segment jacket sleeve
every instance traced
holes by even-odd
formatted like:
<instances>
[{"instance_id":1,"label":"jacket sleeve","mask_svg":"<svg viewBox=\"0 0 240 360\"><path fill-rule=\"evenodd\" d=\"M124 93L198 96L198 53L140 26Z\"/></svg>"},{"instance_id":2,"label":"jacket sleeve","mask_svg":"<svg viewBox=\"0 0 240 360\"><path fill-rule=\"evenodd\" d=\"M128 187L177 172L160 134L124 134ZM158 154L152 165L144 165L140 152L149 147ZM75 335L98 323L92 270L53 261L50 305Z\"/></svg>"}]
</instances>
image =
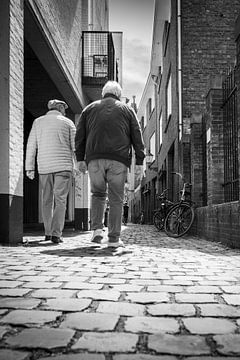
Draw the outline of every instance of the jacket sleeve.
<instances>
[{"instance_id":1,"label":"jacket sleeve","mask_svg":"<svg viewBox=\"0 0 240 360\"><path fill-rule=\"evenodd\" d=\"M83 161L85 158L85 154L86 136L86 129L85 112L83 111L80 117L79 121L77 125L75 140L75 152L77 161Z\"/></svg>"},{"instance_id":2,"label":"jacket sleeve","mask_svg":"<svg viewBox=\"0 0 240 360\"><path fill-rule=\"evenodd\" d=\"M36 123L34 120L29 136L27 144L26 153L25 170L35 170L35 160L37 149L37 140L36 127Z\"/></svg>"},{"instance_id":3,"label":"jacket sleeve","mask_svg":"<svg viewBox=\"0 0 240 360\"><path fill-rule=\"evenodd\" d=\"M135 152L136 161L136 165L142 165L145 157L145 152L144 150L145 148L143 140L142 133L137 117L135 111L131 108L130 107L131 117L130 126L130 130L131 142Z\"/></svg>"}]
</instances>

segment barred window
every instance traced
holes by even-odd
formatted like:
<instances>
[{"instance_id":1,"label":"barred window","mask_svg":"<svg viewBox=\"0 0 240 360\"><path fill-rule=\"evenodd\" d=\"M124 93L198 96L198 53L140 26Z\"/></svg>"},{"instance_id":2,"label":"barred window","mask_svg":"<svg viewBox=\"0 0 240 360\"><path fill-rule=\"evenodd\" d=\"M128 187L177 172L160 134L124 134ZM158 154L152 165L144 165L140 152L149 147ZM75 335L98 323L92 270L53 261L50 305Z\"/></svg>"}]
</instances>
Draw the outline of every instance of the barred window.
<instances>
[{"instance_id":1,"label":"barred window","mask_svg":"<svg viewBox=\"0 0 240 360\"><path fill-rule=\"evenodd\" d=\"M224 194L225 202L227 202L239 200L239 171L238 148L238 128L237 105L237 89L235 81L235 68L232 71L228 73L223 82L223 131L224 153Z\"/></svg>"}]
</instances>

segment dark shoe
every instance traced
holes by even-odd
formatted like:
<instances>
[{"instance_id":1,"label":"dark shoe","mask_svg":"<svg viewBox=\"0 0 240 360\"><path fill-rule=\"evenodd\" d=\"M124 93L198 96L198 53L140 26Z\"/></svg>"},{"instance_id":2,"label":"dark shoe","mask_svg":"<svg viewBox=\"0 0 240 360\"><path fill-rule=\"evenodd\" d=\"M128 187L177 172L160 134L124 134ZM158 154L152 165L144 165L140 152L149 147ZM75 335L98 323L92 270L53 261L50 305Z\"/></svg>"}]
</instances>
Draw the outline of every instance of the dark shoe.
<instances>
[{"instance_id":1,"label":"dark shoe","mask_svg":"<svg viewBox=\"0 0 240 360\"><path fill-rule=\"evenodd\" d=\"M56 244L62 243L63 241L61 237L53 236L52 235L51 240L52 242Z\"/></svg>"},{"instance_id":2,"label":"dark shoe","mask_svg":"<svg viewBox=\"0 0 240 360\"><path fill-rule=\"evenodd\" d=\"M52 237L51 235L45 235L45 241L49 241L53 238Z\"/></svg>"}]
</instances>

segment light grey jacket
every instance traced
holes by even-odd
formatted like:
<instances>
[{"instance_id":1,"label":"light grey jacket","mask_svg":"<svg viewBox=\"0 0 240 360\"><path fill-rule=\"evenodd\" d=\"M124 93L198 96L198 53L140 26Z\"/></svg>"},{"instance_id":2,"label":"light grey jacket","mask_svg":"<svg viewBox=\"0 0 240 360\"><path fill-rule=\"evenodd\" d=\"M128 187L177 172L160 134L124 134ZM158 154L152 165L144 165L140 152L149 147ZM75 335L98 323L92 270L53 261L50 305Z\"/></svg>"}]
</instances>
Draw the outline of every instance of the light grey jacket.
<instances>
[{"instance_id":1,"label":"light grey jacket","mask_svg":"<svg viewBox=\"0 0 240 360\"><path fill-rule=\"evenodd\" d=\"M63 171L73 171L73 166L75 146L75 140L76 128L73 122L56 110L50 110L44 115L34 120L28 140L26 153L25 170L35 170L35 158L37 153L38 174L45 174Z\"/></svg>"}]
</instances>

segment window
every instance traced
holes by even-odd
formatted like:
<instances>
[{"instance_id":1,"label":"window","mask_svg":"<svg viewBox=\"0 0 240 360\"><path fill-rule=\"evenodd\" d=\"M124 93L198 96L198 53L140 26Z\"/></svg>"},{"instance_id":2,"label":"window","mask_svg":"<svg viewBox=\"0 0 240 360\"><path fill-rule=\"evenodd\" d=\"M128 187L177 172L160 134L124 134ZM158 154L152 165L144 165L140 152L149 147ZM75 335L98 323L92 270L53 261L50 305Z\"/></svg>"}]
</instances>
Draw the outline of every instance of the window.
<instances>
[{"instance_id":1,"label":"window","mask_svg":"<svg viewBox=\"0 0 240 360\"><path fill-rule=\"evenodd\" d=\"M166 20L164 24L164 27L162 39L162 52L164 58L166 55L168 40L169 36L170 22Z\"/></svg>"},{"instance_id":2,"label":"window","mask_svg":"<svg viewBox=\"0 0 240 360\"><path fill-rule=\"evenodd\" d=\"M156 141L155 132L154 132L150 139L150 152L153 156L153 162L156 158L156 150L155 152L156 146Z\"/></svg>"},{"instance_id":3,"label":"window","mask_svg":"<svg viewBox=\"0 0 240 360\"><path fill-rule=\"evenodd\" d=\"M162 111L159 118L159 151L162 144L162 133L163 129L161 128L163 128L162 123Z\"/></svg>"},{"instance_id":4,"label":"window","mask_svg":"<svg viewBox=\"0 0 240 360\"><path fill-rule=\"evenodd\" d=\"M93 55L93 64L94 68L93 71L94 73L94 77L107 77L108 73L108 62L107 55Z\"/></svg>"},{"instance_id":5,"label":"window","mask_svg":"<svg viewBox=\"0 0 240 360\"><path fill-rule=\"evenodd\" d=\"M152 110L152 100L153 99L149 98L147 103L146 106L146 117L147 121L149 120Z\"/></svg>"},{"instance_id":6,"label":"window","mask_svg":"<svg viewBox=\"0 0 240 360\"><path fill-rule=\"evenodd\" d=\"M166 91L167 99L167 122L169 121L172 113L172 83L171 74L170 74L168 79L167 88L167 93Z\"/></svg>"},{"instance_id":7,"label":"window","mask_svg":"<svg viewBox=\"0 0 240 360\"><path fill-rule=\"evenodd\" d=\"M239 146L238 141L239 122L237 108L237 83L235 82L236 74L235 69L229 73L224 80L223 85L224 102L223 103L223 133L224 155L224 194L225 202L235 201L239 200L239 152L238 150Z\"/></svg>"},{"instance_id":8,"label":"window","mask_svg":"<svg viewBox=\"0 0 240 360\"><path fill-rule=\"evenodd\" d=\"M145 126L144 121L144 116L142 116L140 121L140 125L143 132Z\"/></svg>"}]
</instances>

